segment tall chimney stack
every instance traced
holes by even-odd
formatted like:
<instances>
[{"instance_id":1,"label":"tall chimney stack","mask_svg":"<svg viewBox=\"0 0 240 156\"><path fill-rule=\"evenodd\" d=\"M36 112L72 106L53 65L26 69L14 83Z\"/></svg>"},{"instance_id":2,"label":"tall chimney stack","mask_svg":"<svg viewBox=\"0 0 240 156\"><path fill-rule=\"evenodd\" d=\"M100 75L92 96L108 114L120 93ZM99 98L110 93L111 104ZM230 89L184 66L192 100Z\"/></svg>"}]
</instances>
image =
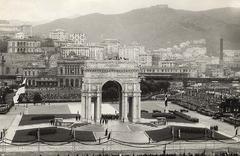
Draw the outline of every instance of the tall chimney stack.
<instances>
[{"instance_id":1,"label":"tall chimney stack","mask_svg":"<svg viewBox=\"0 0 240 156\"><path fill-rule=\"evenodd\" d=\"M220 49L219 62L220 65L223 65L223 38L220 38Z\"/></svg>"}]
</instances>

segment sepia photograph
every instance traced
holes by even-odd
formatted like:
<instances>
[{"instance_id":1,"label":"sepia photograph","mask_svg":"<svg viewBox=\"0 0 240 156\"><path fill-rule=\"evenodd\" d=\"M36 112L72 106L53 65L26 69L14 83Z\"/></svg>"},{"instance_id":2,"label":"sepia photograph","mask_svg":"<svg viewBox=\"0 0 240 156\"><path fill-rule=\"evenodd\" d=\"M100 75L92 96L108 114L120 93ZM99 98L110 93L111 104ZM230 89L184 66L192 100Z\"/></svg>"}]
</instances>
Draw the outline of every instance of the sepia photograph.
<instances>
[{"instance_id":1,"label":"sepia photograph","mask_svg":"<svg viewBox=\"0 0 240 156\"><path fill-rule=\"evenodd\" d=\"M0 0L0 156L240 156L240 0L66 0Z\"/></svg>"}]
</instances>

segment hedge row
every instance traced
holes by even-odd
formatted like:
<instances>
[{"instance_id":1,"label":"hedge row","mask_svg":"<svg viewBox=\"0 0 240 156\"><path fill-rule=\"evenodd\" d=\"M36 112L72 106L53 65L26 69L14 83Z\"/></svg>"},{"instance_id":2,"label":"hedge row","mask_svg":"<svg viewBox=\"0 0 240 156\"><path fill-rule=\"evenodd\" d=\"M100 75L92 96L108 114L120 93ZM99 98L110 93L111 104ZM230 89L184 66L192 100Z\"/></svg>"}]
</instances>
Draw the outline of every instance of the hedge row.
<instances>
[{"instance_id":1,"label":"hedge row","mask_svg":"<svg viewBox=\"0 0 240 156\"><path fill-rule=\"evenodd\" d=\"M40 131L40 135L44 135L55 134L57 132L57 128L55 127L52 127L48 128L41 128L39 129ZM29 135L37 136L38 130L38 129L33 129L32 131L28 132L28 136Z\"/></svg>"},{"instance_id":2,"label":"hedge row","mask_svg":"<svg viewBox=\"0 0 240 156\"><path fill-rule=\"evenodd\" d=\"M194 118L181 112L175 111L173 111L174 114L179 116L189 121L194 122L199 122L199 119L198 118Z\"/></svg>"},{"instance_id":3,"label":"hedge row","mask_svg":"<svg viewBox=\"0 0 240 156\"><path fill-rule=\"evenodd\" d=\"M152 114L152 117L156 118L157 117L166 117L168 119L175 119L176 117L174 114L170 113L164 113L156 112Z\"/></svg>"},{"instance_id":4,"label":"hedge row","mask_svg":"<svg viewBox=\"0 0 240 156\"><path fill-rule=\"evenodd\" d=\"M36 116L31 118L31 120L51 120L55 118L55 116L53 115L43 115L39 116Z\"/></svg>"}]
</instances>

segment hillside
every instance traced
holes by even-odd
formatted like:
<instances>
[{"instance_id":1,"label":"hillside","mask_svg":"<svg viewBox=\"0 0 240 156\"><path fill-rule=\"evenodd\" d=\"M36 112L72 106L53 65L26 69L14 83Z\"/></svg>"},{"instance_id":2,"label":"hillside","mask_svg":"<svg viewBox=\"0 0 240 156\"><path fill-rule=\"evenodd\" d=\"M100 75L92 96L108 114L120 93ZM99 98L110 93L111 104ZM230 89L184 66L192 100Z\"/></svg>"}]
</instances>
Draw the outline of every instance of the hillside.
<instances>
[{"instance_id":1,"label":"hillside","mask_svg":"<svg viewBox=\"0 0 240 156\"><path fill-rule=\"evenodd\" d=\"M224 38L225 48L236 49L240 49L240 9L232 8L225 8L194 12L193 11L177 10L169 8L164 8L160 6L158 6L134 10L126 13L110 15L98 14L91 14L69 19L60 19L44 24L33 27L36 34L45 33L57 28L61 28L71 32L84 32L87 34L90 41L99 41L105 38L118 38L121 42L126 43L136 41L143 44L150 49L170 46L188 40L204 38L215 41L210 43L215 43L220 37Z\"/></svg>"}]
</instances>

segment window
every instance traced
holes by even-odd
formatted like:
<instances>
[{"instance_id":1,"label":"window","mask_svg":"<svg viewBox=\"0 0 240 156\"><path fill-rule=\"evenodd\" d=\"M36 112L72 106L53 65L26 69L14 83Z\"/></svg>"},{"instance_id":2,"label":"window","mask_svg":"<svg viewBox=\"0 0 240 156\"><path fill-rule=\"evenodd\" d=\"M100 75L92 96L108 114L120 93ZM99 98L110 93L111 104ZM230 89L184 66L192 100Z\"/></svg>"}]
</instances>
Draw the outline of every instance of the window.
<instances>
[{"instance_id":1,"label":"window","mask_svg":"<svg viewBox=\"0 0 240 156\"><path fill-rule=\"evenodd\" d=\"M10 74L10 68L8 67L6 67L6 74Z\"/></svg>"},{"instance_id":2,"label":"window","mask_svg":"<svg viewBox=\"0 0 240 156\"><path fill-rule=\"evenodd\" d=\"M63 87L63 79L60 79L60 87Z\"/></svg>"},{"instance_id":3,"label":"window","mask_svg":"<svg viewBox=\"0 0 240 156\"><path fill-rule=\"evenodd\" d=\"M64 68L60 67L60 75L63 75L63 69Z\"/></svg>"},{"instance_id":4,"label":"window","mask_svg":"<svg viewBox=\"0 0 240 156\"><path fill-rule=\"evenodd\" d=\"M66 87L69 87L69 79L64 80L66 81Z\"/></svg>"},{"instance_id":5,"label":"window","mask_svg":"<svg viewBox=\"0 0 240 156\"><path fill-rule=\"evenodd\" d=\"M75 79L75 87L79 87L79 80L77 79Z\"/></svg>"}]
</instances>

